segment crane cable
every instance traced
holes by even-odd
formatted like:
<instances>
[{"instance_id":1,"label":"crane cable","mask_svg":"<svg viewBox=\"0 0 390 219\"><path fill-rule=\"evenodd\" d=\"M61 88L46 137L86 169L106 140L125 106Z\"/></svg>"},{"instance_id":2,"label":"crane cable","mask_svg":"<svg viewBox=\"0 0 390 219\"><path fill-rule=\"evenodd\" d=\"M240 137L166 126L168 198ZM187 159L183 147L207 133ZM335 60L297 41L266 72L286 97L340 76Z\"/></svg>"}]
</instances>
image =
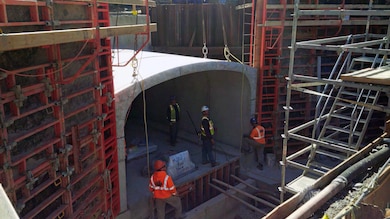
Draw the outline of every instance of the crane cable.
<instances>
[{"instance_id":1,"label":"crane cable","mask_svg":"<svg viewBox=\"0 0 390 219\"><path fill-rule=\"evenodd\" d=\"M224 55L227 61L229 62L233 61L229 58L231 57L237 62L241 64L242 68L241 74L242 72L241 82L241 86L240 105L240 122L241 120L240 127L240 135L238 136L242 136L243 132L243 113L242 108L243 110L244 83L245 79L244 75L245 70L244 69L245 64L239 59L231 53L228 47L226 32L224 20L222 7L220 3L219 8L219 10L222 23L222 28L224 44ZM242 139L240 142L240 152L242 149Z\"/></svg>"},{"instance_id":2,"label":"crane cable","mask_svg":"<svg viewBox=\"0 0 390 219\"><path fill-rule=\"evenodd\" d=\"M230 62L231 62L230 58L230 54L231 54L227 44L227 39L225 27L224 18L223 13L222 6L223 5L219 4L219 10L222 24L222 28L224 44L224 55L227 61Z\"/></svg>"},{"instance_id":3,"label":"crane cable","mask_svg":"<svg viewBox=\"0 0 390 219\"><path fill-rule=\"evenodd\" d=\"M201 6L202 20L202 27L203 43L203 49L202 47L203 58L207 58L208 50L206 43L206 35L205 26L204 11L203 2Z\"/></svg>"}]
</instances>

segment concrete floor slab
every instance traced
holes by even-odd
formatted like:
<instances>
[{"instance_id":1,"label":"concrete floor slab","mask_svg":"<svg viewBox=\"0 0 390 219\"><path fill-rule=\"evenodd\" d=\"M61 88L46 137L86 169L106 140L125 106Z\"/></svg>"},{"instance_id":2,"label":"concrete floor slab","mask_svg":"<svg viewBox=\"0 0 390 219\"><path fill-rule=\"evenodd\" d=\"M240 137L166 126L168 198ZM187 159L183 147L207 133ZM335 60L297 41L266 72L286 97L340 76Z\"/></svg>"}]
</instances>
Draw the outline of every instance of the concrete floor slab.
<instances>
[{"instance_id":1,"label":"concrete floor slab","mask_svg":"<svg viewBox=\"0 0 390 219\"><path fill-rule=\"evenodd\" d=\"M156 150L147 157L146 154L139 158L126 161L127 203L131 218L150 218L152 210L152 203L151 194L148 189L148 185L149 177L145 168L147 168L149 159L149 165L152 165L152 161L159 159L165 159L170 155L178 153L183 151L188 150L191 160L197 166L196 170L184 176L174 180L177 187L200 176L211 170L210 164L206 165L201 165L201 146L197 142L197 136L183 131L179 132L179 138L176 147L170 146L169 137L165 127L163 125L154 123L148 123L148 128L149 144L158 146ZM278 191L277 189L281 182L281 171L277 161L272 165L265 165L263 171L257 170L254 154L242 154L231 146L227 146L217 142L217 144L223 145L226 151L221 151L221 148L217 148L216 156L218 161L222 164L230 160L241 156L241 161L240 176L244 179L250 179L255 181L255 186L261 190L271 193L278 198ZM142 121L133 121L131 126L127 127L126 132L131 134L133 139L138 139L145 138ZM288 171L286 179L291 180L297 177L301 173L292 169Z\"/></svg>"},{"instance_id":2,"label":"concrete floor slab","mask_svg":"<svg viewBox=\"0 0 390 219\"><path fill-rule=\"evenodd\" d=\"M190 133L181 132L176 146L170 146L169 137L167 132L162 131L164 127L158 124L153 124L148 128L149 144L153 145L157 145L157 150L152 153L148 157L145 155L136 159L133 159L126 162L127 201L127 205L130 212L131 218L149 218L152 211L152 203L151 194L148 189L149 177L148 171L145 171L148 166L148 159L150 167L155 159L165 159L170 155L182 152L183 151L188 151L190 156L191 161L195 163L196 169L192 172L177 179L174 179L176 186L179 186L209 172L212 168L210 164L204 165L201 164L201 155L202 157L201 146L197 142L197 136L193 135ZM131 126L126 129L126 133L131 133L133 138L140 139L145 138L145 134L142 129L142 123L138 123L141 121L133 121ZM216 151L217 162L222 164L239 155L238 151L232 154L225 154L225 152L220 151ZM228 151L233 152L234 148ZM153 171L151 166L149 171Z\"/></svg>"}]
</instances>

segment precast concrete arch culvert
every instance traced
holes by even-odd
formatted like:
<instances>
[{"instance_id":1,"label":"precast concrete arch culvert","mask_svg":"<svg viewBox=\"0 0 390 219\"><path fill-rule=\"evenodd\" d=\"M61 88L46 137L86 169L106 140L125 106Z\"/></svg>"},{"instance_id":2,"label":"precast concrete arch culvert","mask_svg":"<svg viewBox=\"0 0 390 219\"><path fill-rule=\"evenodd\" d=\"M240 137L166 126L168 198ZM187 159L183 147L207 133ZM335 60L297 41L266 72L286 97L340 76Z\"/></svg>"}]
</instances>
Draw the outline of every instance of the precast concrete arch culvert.
<instances>
[{"instance_id":1,"label":"precast concrete arch culvert","mask_svg":"<svg viewBox=\"0 0 390 219\"><path fill-rule=\"evenodd\" d=\"M241 144L241 137L244 132L248 132L248 120L254 113L256 101L257 70L253 68L236 62L232 62L151 52L141 52L137 54L136 61L122 67L121 64L127 62L135 52L131 50L114 51L113 69L116 111L116 127L118 142L119 170L125 171L126 155L125 148L136 138L136 134L125 130L132 126L139 124L137 130L145 131L144 120L144 112L146 112L146 120L149 127L166 131L166 110L169 103L169 97L174 94L180 106L181 112L180 131L179 136L191 135L196 136L195 128L199 130L201 117L201 107L206 104L210 109L210 116L216 127L216 141L239 148ZM121 196L126 196L126 174L120 174ZM121 210L123 211L127 208L126 203L126 197L121 197Z\"/></svg>"}]
</instances>

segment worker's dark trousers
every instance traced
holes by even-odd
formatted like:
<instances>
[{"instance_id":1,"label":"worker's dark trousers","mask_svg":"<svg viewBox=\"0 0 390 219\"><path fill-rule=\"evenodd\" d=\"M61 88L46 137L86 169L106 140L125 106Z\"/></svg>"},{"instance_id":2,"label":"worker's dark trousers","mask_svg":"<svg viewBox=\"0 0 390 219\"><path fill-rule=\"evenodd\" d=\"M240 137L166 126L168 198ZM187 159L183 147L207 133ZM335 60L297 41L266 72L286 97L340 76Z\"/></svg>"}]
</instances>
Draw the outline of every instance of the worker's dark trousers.
<instances>
[{"instance_id":1,"label":"worker's dark trousers","mask_svg":"<svg viewBox=\"0 0 390 219\"><path fill-rule=\"evenodd\" d=\"M244 138L243 140L243 144L247 144L246 145L251 147L255 150L256 154L256 162L259 164L263 165L264 161L264 144L261 144L250 138Z\"/></svg>"},{"instance_id":2,"label":"worker's dark trousers","mask_svg":"<svg viewBox=\"0 0 390 219\"><path fill-rule=\"evenodd\" d=\"M166 204L168 204L175 208L175 218L181 218L182 214L182 207L181 200L179 196L171 196L171 197L164 199L155 199L156 203L157 217L159 219L164 219L165 217L165 210Z\"/></svg>"},{"instance_id":3,"label":"worker's dark trousers","mask_svg":"<svg viewBox=\"0 0 390 219\"><path fill-rule=\"evenodd\" d=\"M210 140L206 138L202 138L203 143L202 152L202 163L206 163L209 162L213 164L216 162L212 152L212 148L213 146Z\"/></svg>"},{"instance_id":4,"label":"worker's dark trousers","mask_svg":"<svg viewBox=\"0 0 390 219\"><path fill-rule=\"evenodd\" d=\"M171 146L175 146L178 132L178 126L177 122L170 122L169 130L170 132L170 142Z\"/></svg>"}]
</instances>

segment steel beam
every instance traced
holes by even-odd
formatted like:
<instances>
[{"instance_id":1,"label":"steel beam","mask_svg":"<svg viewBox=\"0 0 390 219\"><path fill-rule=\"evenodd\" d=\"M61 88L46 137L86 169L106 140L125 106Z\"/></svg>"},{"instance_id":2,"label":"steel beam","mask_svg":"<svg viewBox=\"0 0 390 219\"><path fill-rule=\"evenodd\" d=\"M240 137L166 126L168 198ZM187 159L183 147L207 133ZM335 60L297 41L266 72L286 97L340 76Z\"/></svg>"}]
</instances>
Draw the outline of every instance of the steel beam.
<instances>
[{"instance_id":1,"label":"steel beam","mask_svg":"<svg viewBox=\"0 0 390 219\"><path fill-rule=\"evenodd\" d=\"M390 10L347 10L342 9L338 10L299 10L298 13L299 16L304 15L329 15L338 16L342 17L346 15L357 16L378 16L376 17L383 16L390 16Z\"/></svg>"},{"instance_id":2,"label":"steel beam","mask_svg":"<svg viewBox=\"0 0 390 219\"><path fill-rule=\"evenodd\" d=\"M300 20L297 26L299 27L318 26L340 26L338 25L345 26L365 26L367 22L367 20L360 19L352 20L338 20L332 19L334 20ZM266 27L278 26L282 25L283 22L285 27L290 27L293 25L293 21L266 21L265 24L259 24L256 26L268 26ZM388 20L372 20L370 25L386 25L388 24Z\"/></svg>"}]
</instances>

